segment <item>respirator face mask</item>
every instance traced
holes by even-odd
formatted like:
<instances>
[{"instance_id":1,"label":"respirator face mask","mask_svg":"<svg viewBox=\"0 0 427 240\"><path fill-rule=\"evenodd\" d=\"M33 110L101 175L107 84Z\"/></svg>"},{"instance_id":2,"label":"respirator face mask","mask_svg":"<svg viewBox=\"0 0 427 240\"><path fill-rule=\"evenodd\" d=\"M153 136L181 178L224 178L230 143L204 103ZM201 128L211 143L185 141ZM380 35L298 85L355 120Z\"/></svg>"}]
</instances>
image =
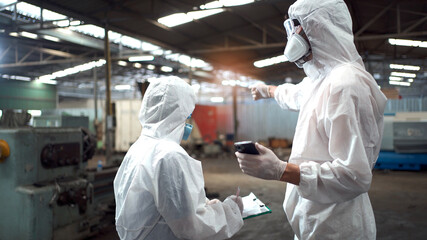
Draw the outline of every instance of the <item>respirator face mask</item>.
<instances>
[{"instance_id":1,"label":"respirator face mask","mask_svg":"<svg viewBox=\"0 0 427 240\"><path fill-rule=\"evenodd\" d=\"M293 62L300 68L302 68L302 65L307 61L303 59L306 59L311 53L311 49L309 43L300 35L296 32L297 28L300 24L297 19L287 19L284 23L284 27L286 31L288 40L284 52L285 57L287 58L289 62Z\"/></svg>"}]
</instances>

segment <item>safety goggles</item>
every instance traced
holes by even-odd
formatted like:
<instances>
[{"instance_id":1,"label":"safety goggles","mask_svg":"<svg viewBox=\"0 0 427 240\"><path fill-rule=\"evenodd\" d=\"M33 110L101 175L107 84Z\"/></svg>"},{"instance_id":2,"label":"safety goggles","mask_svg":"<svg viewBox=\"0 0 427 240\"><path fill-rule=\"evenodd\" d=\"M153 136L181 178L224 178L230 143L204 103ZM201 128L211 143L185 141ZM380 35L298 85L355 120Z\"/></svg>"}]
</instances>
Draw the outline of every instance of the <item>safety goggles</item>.
<instances>
[{"instance_id":1,"label":"safety goggles","mask_svg":"<svg viewBox=\"0 0 427 240\"><path fill-rule=\"evenodd\" d=\"M288 19L284 21L284 27L286 31L287 35L288 38L294 34L295 34L296 30L296 27L300 25L299 21L296 19Z\"/></svg>"}]
</instances>

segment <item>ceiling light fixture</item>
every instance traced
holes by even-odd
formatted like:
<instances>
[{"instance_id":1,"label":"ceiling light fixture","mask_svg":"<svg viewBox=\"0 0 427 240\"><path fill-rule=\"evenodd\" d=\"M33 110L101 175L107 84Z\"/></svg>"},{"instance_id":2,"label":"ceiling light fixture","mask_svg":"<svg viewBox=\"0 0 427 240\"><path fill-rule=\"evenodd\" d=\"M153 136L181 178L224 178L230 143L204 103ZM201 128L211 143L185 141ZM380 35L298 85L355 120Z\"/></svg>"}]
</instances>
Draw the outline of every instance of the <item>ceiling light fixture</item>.
<instances>
[{"instance_id":1,"label":"ceiling light fixture","mask_svg":"<svg viewBox=\"0 0 427 240\"><path fill-rule=\"evenodd\" d=\"M44 79L37 79L36 82L41 83L55 85L57 84L57 81L56 80Z\"/></svg>"},{"instance_id":2,"label":"ceiling light fixture","mask_svg":"<svg viewBox=\"0 0 427 240\"><path fill-rule=\"evenodd\" d=\"M99 59L101 60L89 62L84 64L75 66L76 67L69 68L59 71L46 75L41 76L35 81L50 84L55 84L58 82L53 80L54 79L59 77L63 77L80 72L92 69L96 67L99 67L105 64L107 62L103 59Z\"/></svg>"},{"instance_id":3,"label":"ceiling light fixture","mask_svg":"<svg viewBox=\"0 0 427 240\"><path fill-rule=\"evenodd\" d=\"M78 20L73 20L75 21L70 21L69 25L72 26L76 26L81 24L82 23Z\"/></svg>"},{"instance_id":4,"label":"ceiling light fixture","mask_svg":"<svg viewBox=\"0 0 427 240\"><path fill-rule=\"evenodd\" d=\"M414 47L420 47L427 48L427 41L410 40L402 39L396 39L390 38L388 40L391 45L403 46Z\"/></svg>"},{"instance_id":5,"label":"ceiling light fixture","mask_svg":"<svg viewBox=\"0 0 427 240\"><path fill-rule=\"evenodd\" d=\"M12 79L23 81L29 81L32 79L30 77L22 76L18 76L14 75L16 76L11 76L11 80ZM15 78L12 78L13 77Z\"/></svg>"},{"instance_id":6,"label":"ceiling light fixture","mask_svg":"<svg viewBox=\"0 0 427 240\"><path fill-rule=\"evenodd\" d=\"M216 14L217 14L224 11L225 10L220 8L218 9L212 9L208 10L194 11L186 13L177 13L166 16L158 19L157 21L162 24L168 27L173 27L187 23L197 19L199 19Z\"/></svg>"},{"instance_id":7,"label":"ceiling light fixture","mask_svg":"<svg viewBox=\"0 0 427 240\"><path fill-rule=\"evenodd\" d=\"M168 27L172 27L180 25L186 23L191 22L193 19L191 17L184 13L174 13L176 14L169 15L158 19L157 21L162 24Z\"/></svg>"},{"instance_id":8,"label":"ceiling light fixture","mask_svg":"<svg viewBox=\"0 0 427 240\"><path fill-rule=\"evenodd\" d=\"M24 31L20 33L20 35L27 38L36 39L38 38L38 35L36 34Z\"/></svg>"},{"instance_id":9,"label":"ceiling light fixture","mask_svg":"<svg viewBox=\"0 0 427 240\"><path fill-rule=\"evenodd\" d=\"M391 76L406 77L411 78L415 78L416 76L417 75L413 73L397 72L391 72Z\"/></svg>"},{"instance_id":10,"label":"ceiling light fixture","mask_svg":"<svg viewBox=\"0 0 427 240\"><path fill-rule=\"evenodd\" d=\"M217 1L213 1L206 4L200 6L200 9L212 9L224 7L229 7L243 5L247 4L252 3L255 1L253 0L219 0Z\"/></svg>"},{"instance_id":11,"label":"ceiling light fixture","mask_svg":"<svg viewBox=\"0 0 427 240\"><path fill-rule=\"evenodd\" d=\"M414 71L418 71L420 70L420 66L407 65L391 64L388 66L392 69L405 70Z\"/></svg>"},{"instance_id":12,"label":"ceiling light fixture","mask_svg":"<svg viewBox=\"0 0 427 240\"><path fill-rule=\"evenodd\" d=\"M125 61L121 61L121 60L117 62L118 65L123 66L127 66L127 62Z\"/></svg>"},{"instance_id":13,"label":"ceiling light fixture","mask_svg":"<svg viewBox=\"0 0 427 240\"><path fill-rule=\"evenodd\" d=\"M408 82L392 81L389 81L389 84L392 85L408 86L409 86L412 84Z\"/></svg>"},{"instance_id":14,"label":"ceiling light fixture","mask_svg":"<svg viewBox=\"0 0 427 240\"><path fill-rule=\"evenodd\" d=\"M12 75L5 74L1 75L2 78L6 78L12 80L28 81L32 80L31 79L30 77L15 75Z\"/></svg>"},{"instance_id":15,"label":"ceiling light fixture","mask_svg":"<svg viewBox=\"0 0 427 240\"><path fill-rule=\"evenodd\" d=\"M261 68L276 64L288 61L288 60L284 55L280 55L278 56L261 60L257 61L256 61L252 64L256 67Z\"/></svg>"},{"instance_id":16,"label":"ceiling light fixture","mask_svg":"<svg viewBox=\"0 0 427 240\"><path fill-rule=\"evenodd\" d=\"M143 65L139 63L135 63L132 65L136 68L141 68L142 66Z\"/></svg>"},{"instance_id":17,"label":"ceiling light fixture","mask_svg":"<svg viewBox=\"0 0 427 240\"><path fill-rule=\"evenodd\" d=\"M132 88L132 86L130 85L117 85L113 88L116 90L131 90Z\"/></svg>"},{"instance_id":18,"label":"ceiling light fixture","mask_svg":"<svg viewBox=\"0 0 427 240\"><path fill-rule=\"evenodd\" d=\"M61 40L59 38L47 35L43 35L43 38L50 41L58 42Z\"/></svg>"},{"instance_id":19,"label":"ceiling light fixture","mask_svg":"<svg viewBox=\"0 0 427 240\"><path fill-rule=\"evenodd\" d=\"M60 21L54 21L53 24L58 26L61 27L66 27L70 26L70 21L68 20L62 20Z\"/></svg>"},{"instance_id":20,"label":"ceiling light fixture","mask_svg":"<svg viewBox=\"0 0 427 240\"><path fill-rule=\"evenodd\" d=\"M168 66L162 66L160 69L161 71L166 72L172 72L173 70L173 68Z\"/></svg>"},{"instance_id":21,"label":"ceiling light fixture","mask_svg":"<svg viewBox=\"0 0 427 240\"><path fill-rule=\"evenodd\" d=\"M401 81L404 79L401 77L391 76L390 75L389 80L394 81Z\"/></svg>"},{"instance_id":22,"label":"ceiling light fixture","mask_svg":"<svg viewBox=\"0 0 427 240\"><path fill-rule=\"evenodd\" d=\"M154 60L154 56L150 55L146 55L142 56L136 56L130 57L127 59L131 62L146 61L152 61Z\"/></svg>"},{"instance_id":23,"label":"ceiling light fixture","mask_svg":"<svg viewBox=\"0 0 427 240\"><path fill-rule=\"evenodd\" d=\"M155 65L149 64L148 66L147 64L147 69L152 70L156 69L155 68Z\"/></svg>"}]
</instances>

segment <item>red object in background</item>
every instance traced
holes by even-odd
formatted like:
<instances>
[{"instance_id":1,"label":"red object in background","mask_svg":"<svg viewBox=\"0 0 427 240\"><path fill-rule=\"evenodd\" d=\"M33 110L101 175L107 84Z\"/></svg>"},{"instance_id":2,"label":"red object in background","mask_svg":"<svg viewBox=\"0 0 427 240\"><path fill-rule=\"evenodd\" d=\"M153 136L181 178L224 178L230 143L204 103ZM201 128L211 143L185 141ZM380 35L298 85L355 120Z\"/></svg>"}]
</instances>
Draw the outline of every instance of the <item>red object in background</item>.
<instances>
[{"instance_id":1,"label":"red object in background","mask_svg":"<svg viewBox=\"0 0 427 240\"><path fill-rule=\"evenodd\" d=\"M196 105L195 108L194 112L192 113L192 117L197 124L198 127L202 137L204 141L210 143L217 139L217 110L215 106Z\"/></svg>"}]
</instances>

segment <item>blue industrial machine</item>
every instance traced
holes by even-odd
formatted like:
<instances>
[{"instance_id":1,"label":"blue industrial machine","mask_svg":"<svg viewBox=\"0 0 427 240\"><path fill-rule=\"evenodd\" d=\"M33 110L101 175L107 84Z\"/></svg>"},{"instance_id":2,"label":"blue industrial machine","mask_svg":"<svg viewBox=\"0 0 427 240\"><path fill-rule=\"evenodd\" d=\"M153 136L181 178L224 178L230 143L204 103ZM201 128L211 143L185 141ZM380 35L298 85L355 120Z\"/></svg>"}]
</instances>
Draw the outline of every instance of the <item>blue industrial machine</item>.
<instances>
[{"instance_id":1,"label":"blue industrial machine","mask_svg":"<svg viewBox=\"0 0 427 240\"><path fill-rule=\"evenodd\" d=\"M86 170L87 162L93 155L95 148L95 141L87 132L80 128L27 128L0 129L1 148L0 155L0 213L0 239L82 239L96 234L105 225L109 225L113 222L114 216L109 216L108 211L113 212L111 208L114 204L114 197L112 184L117 168L107 169L99 172Z\"/></svg>"},{"instance_id":2,"label":"blue industrial machine","mask_svg":"<svg viewBox=\"0 0 427 240\"><path fill-rule=\"evenodd\" d=\"M420 120L420 118L415 120L407 119L397 119L393 116L386 116L384 123L384 134L380 153L375 168L378 169L405 170L420 170L423 165L427 165L427 121Z\"/></svg>"}]
</instances>

